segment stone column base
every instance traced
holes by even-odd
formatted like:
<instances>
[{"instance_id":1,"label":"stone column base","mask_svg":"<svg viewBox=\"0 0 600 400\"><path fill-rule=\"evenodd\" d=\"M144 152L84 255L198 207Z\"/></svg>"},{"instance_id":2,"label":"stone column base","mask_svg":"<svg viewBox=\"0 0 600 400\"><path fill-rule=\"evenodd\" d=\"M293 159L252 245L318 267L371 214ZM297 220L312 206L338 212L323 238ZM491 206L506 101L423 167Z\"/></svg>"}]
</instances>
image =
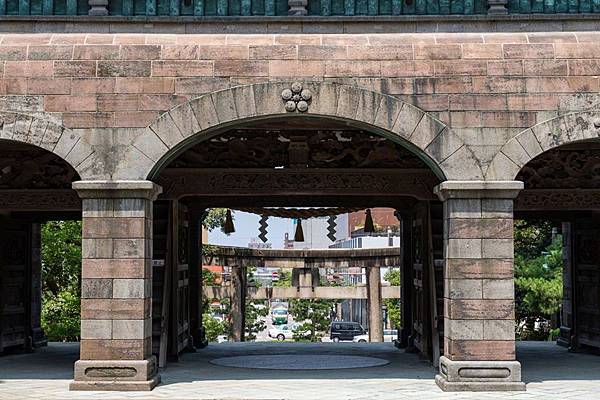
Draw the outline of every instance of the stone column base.
<instances>
[{"instance_id":1,"label":"stone column base","mask_svg":"<svg viewBox=\"0 0 600 400\"><path fill-rule=\"evenodd\" d=\"M153 356L145 360L80 360L75 363L74 381L70 382L70 390L97 391L151 391L160 381L160 376L156 373L158 372L156 358Z\"/></svg>"},{"instance_id":2,"label":"stone column base","mask_svg":"<svg viewBox=\"0 0 600 400\"><path fill-rule=\"evenodd\" d=\"M440 374L436 375L435 379L438 386L445 391L526 391L525 383L521 381L521 364L517 361L453 361L443 356L440 359Z\"/></svg>"}]
</instances>

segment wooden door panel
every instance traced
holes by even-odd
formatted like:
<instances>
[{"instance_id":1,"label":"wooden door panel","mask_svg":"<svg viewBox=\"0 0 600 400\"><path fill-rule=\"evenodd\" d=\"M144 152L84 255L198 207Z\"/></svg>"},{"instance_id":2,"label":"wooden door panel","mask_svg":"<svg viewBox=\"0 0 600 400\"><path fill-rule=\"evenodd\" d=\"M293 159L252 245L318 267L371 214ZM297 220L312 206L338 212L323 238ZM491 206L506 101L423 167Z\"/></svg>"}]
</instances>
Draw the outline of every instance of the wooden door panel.
<instances>
[{"instance_id":1,"label":"wooden door panel","mask_svg":"<svg viewBox=\"0 0 600 400\"><path fill-rule=\"evenodd\" d=\"M576 224L575 245L574 285L573 289L575 301L575 332L577 344L600 348L600 229L591 226L589 221Z\"/></svg>"},{"instance_id":2,"label":"wooden door panel","mask_svg":"<svg viewBox=\"0 0 600 400\"><path fill-rule=\"evenodd\" d=\"M7 347L27 345L28 339L30 333L29 314L27 309L30 305L28 287L30 262L29 257L30 253L29 242L29 226L15 221L8 221L0 224L0 351Z\"/></svg>"}]
</instances>

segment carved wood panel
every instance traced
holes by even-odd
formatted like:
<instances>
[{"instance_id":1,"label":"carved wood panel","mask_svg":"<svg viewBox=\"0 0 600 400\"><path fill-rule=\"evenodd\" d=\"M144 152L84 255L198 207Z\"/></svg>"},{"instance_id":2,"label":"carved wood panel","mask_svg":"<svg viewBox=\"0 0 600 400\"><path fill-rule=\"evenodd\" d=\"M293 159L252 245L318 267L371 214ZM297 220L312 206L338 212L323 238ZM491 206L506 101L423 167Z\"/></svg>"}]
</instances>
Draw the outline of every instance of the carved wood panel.
<instances>
[{"instance_id":1,"label":"carved wood panel","mask_svg":"<svg viewBox=\"0 0 600 400\"><path fill-rule=\"evenodd\" d=\"M261 169L217 169L211 170L189 169L168 169L163 172L156 182L163 187L163 198L180 198L186 196L253 195L263 195L268 192L271 196L340 195L400 195L411 196L421 199L433 199L433 188L439 181L429 170L399 170L382 169L378 170L316 169L293 170Z\"/></svg>"},{"instance_id":2,"label":"carved wood panel","mask_svg":"<svg viewBox=\"0 0 600 400\"><path fill-rule=\"evenodd\" d=\"M584 145L572 145L548 151L535 158L522 168L516 179L525 182L525 190L520 193L515 202L515 210L519 211L540 210L587 210L600 209L600 148L592 142Z\"/></svg>"},{"instance_id":3,"label":"carved wood panel","mask_svg":"<svg viewBox=\"0 0 600 400\"><path fill-rule=\"evenodd\" d=\"M0 189L46 189L50 188L63 189L70 189L73 181L79 179L75 170L57 156L47 151L36 147L6 142L2 142L2 146L0 152Z\"/></svg>"},{"instance_id":4,"label":"carved wood panel","mask_svg":"<svg viewBox=\"0 0 600 400\"><path fill-rule=\"evenodd\" d=\"M364 131L339 129L333 130L236 129L227 132L203 142L186 151L171 164L170 168L381 168L427 168L423 161L400 145L384 138Z\"/></svg>"}]
</instances>

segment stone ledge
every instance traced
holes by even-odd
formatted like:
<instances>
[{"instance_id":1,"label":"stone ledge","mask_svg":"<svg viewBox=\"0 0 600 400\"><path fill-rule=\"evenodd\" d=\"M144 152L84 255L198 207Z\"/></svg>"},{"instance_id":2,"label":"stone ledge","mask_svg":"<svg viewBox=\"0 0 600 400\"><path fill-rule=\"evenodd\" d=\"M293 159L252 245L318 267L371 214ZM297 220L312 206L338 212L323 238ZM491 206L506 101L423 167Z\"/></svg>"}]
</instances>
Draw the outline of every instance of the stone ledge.
<instances>
[{"instance_id":1,"label":"stone ledge","mask_svg":"<svg viewBox=\"0 0 600 400\"><path fill-rule=\"evenodd\" d=\"M149 380L145 381L72 381L69 386L69 390L74 391L150 391L160 383L160 376L158 375Z\"/></svg>"},{"instance_id":2,"label":"stone ledge","mask_svg":"<svg viewBox=\"0 0 600 400\"><path fill-rule=\"evenodd\" d=\"M444 181L434 188L434 193L439 197L441 201L445 201L449 199L456 199L497 198L512 199L516 198L519 193L524 187L524 183L520 181Z\"/></svg>"},{"instance_id":3,"label":"stone ledge","mask_svg":"<svg viewBox=\"0 0 600 400\"><path fill-rule=\"evenodd\" d=\"M162 188L153 182L144 180L138 181L121 180L117 181L100 180L94 181L77 181L72 184L73 189L76 190L80 198L85 199L110 198L141 198L153 201L162 192Z\"/></svg>"},{"instance_id":4,"label":"stone ledge","mask_svg":"<svg viewBox=\"0 0 600 400\"><path fill-rule=\"evenodd\" d=\"M441 390L448 392L470 391L471 392L498 391L526 391L526 385L522 382L450 382L440 375L436 375L435 380L436 383Z\"/></svg>"}]
</instances>

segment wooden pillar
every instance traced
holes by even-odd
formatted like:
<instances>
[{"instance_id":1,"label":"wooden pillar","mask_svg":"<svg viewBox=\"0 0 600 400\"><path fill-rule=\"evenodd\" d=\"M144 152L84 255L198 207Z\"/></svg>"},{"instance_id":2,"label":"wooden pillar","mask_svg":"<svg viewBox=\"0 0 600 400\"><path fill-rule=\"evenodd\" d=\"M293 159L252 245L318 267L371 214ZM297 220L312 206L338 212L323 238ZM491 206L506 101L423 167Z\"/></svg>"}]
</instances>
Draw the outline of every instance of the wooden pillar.
<instances>
[{"instance_id":1,"label":"wooden pillar","mask_svg":"<svg viewBox=\"0 0 600 400\"><path fill-rule=\"evenodd\" d=\"M30 334L32 347L39 347L47 344L47 340L41 326L42 292L41 239L41 223L31 223L31 237L30 241L31 245L31 249L30 296Z\"/></svg>"},{"instance_id":2,"label":"wooden pillar","mask_svg":"<svg viewBox=\"0 0 600 400\"><path fill-rule=\"evenodd\" d=\"M246 295L246 280L245 267L241 266L233 266L231 273L231 287L232 291L231 300L231 326L230 339L235 342L240 342L245 341L245 317Z\"/></svg>"},{"instance_id":3,"label":"wooden pillar","mask_svg":"<svg viewBox=\"0 0 600 400\"><path fill-rule=\"evenodd\" d=\"M383 327L381 303L381 275L379 266L371 266L367 268L367 289L368 299L369 321L369 342L383 342Z\"/></svg>"},{"instance_id":4,"label":"wooden pillar","mask_svg":"<svg viewBox=\"0 0 600 400\"><path fill-rule=\"evenodd\" d=\"M401 233L401 253L402 257L401 276L401 327L398 332L398 346L401 348L407 348L412 347L410 340L412 333L413 318L412 317L412 291L411 289L413 284L412 261L412 214L408 212L397 211L396 214L400 221Z\"/></svg>"},{"instance_id":5,"label":"wooden pillar","mask_svg":"<svg viewBox=\"0 0 600 400\"><path fill-rule=\"evenodd\" d=\"M202 304L203 300L202 295L202 222L205 210L190 210L189 220L190 219L189 251L190 261L189 279L190 295L190 329L194 348L206 347L205 337L202 322Z\"/></svg>"},{"instance_id":6,"label":"wooden pillar","mask_svg":"<svg viewBox=\"0 0 600 400\"><path fill-rule=\"evenodd\" d=\"M566 347L571 347L571 340L573 332L573 283L572 279L573 275L573 250L572 222L562 222L562 229L563 251L563 298L562 303L560 333L556 343Z\"/></svg>"}]
</instances>

